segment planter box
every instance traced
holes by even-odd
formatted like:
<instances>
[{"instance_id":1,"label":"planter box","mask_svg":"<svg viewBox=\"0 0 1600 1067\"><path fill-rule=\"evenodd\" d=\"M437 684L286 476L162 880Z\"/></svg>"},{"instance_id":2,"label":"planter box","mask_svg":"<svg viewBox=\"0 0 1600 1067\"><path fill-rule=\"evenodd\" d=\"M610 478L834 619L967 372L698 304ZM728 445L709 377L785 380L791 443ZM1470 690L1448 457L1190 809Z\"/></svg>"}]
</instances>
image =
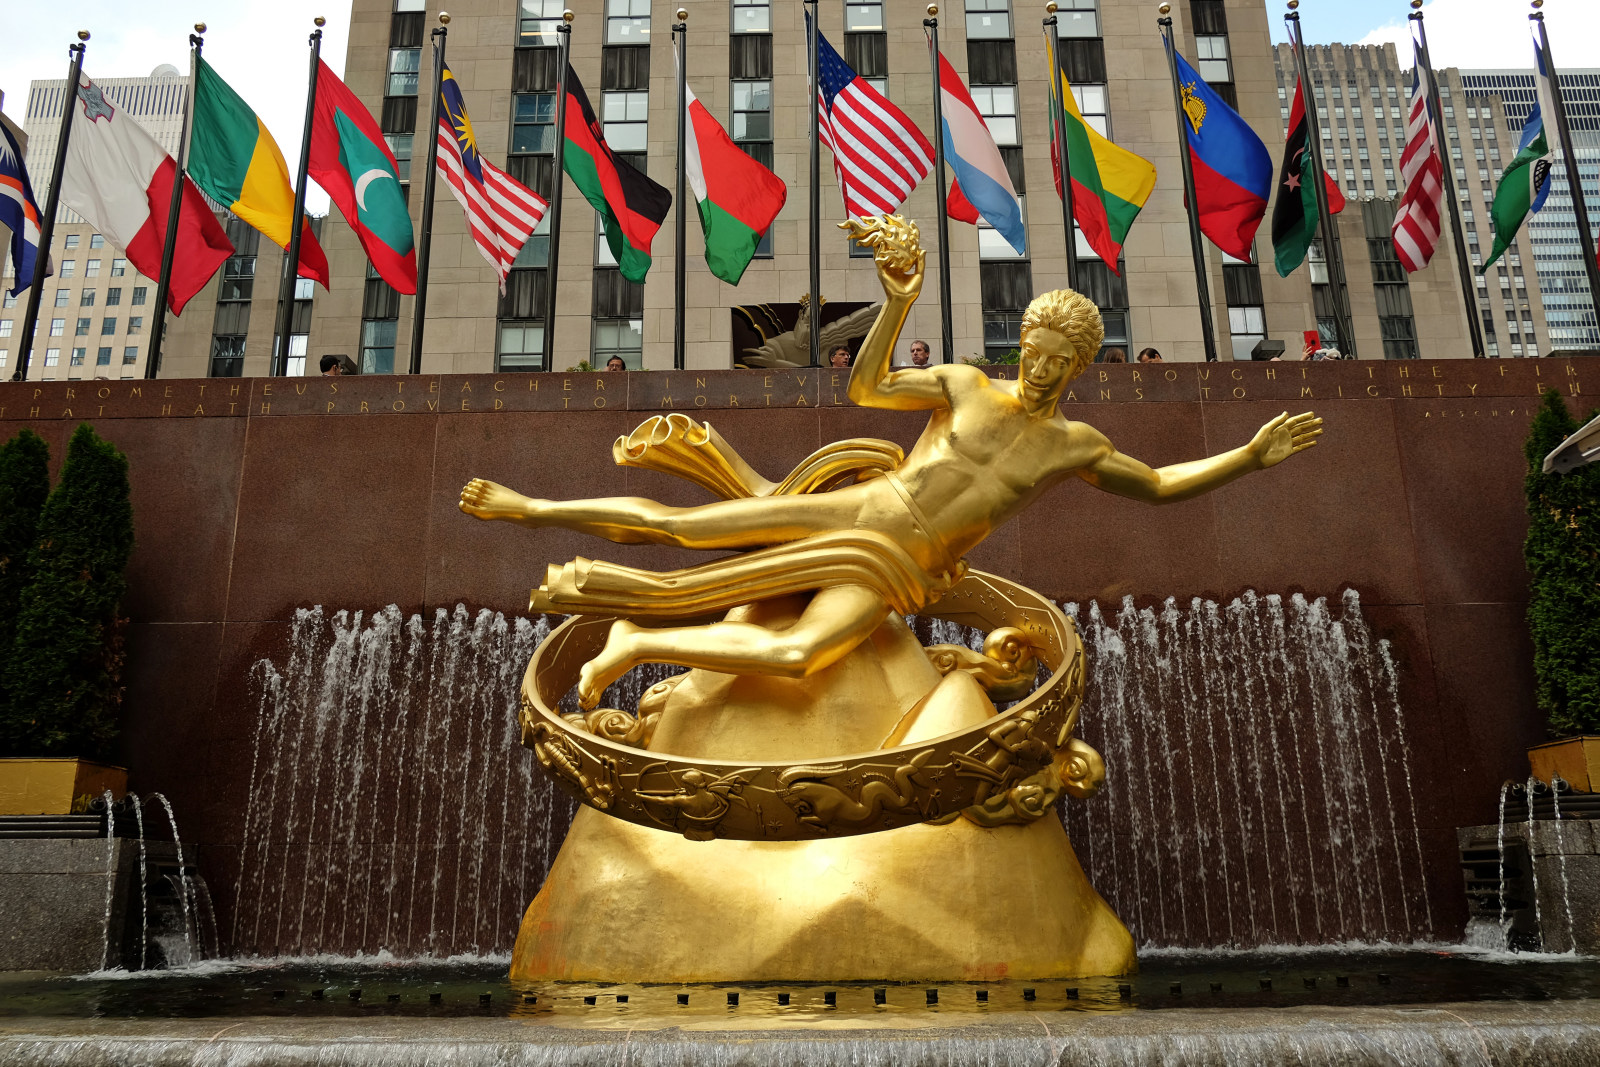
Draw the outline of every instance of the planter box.
<instances>
[{"instance_id":1,"label":"planter box","mask_svg":"<svg viewBox=\"0 0 1600 1067\"><path fill-rule=\"evenodd\" d=\"M1529 748L1528 753L1533 776L1548 784L1557 773L1577 792L1588 793L1600 792L1600 736L1590 735L1550 742Z\"/></svg>"},{"instance_id":2,"label":"planter box","mask_svg":"<svg viewBox=\"0 0 1600 1067\"><path fill-rule=\"evenodd\" d=\"M0 815L62 815L87 812L89 803L109 789L119 801L127 791L127 769L84 760L68 758L44 758L30 759L8 758L0 760Z\"/></svg>"}]
</instances>

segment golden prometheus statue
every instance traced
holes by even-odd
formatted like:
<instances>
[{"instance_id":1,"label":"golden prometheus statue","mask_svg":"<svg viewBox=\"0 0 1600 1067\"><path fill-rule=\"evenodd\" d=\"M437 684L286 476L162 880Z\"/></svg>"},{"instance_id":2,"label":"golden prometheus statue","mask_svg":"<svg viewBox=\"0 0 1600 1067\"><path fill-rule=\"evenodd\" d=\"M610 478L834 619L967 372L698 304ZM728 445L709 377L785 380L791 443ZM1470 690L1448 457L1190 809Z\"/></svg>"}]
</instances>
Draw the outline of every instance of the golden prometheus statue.
<instances>
[{"instance_id":1,"label":"golden prometheus statue","mask_svg":"<svg viewBox=\"0 0 1600 1067\"><path fill-rule=\"evenodd\" d=\"M512 978L668 982L1036 979L1129 973L1136 965L1131 935L1084 877L1052 806L1060 794L1088 798L1105 776L1100 756L1073 735L1086 669L1075 630L1054 604L1029 589L966 567L963 556L1057 481L1073 474L1104 491L1156 504L1189 499L1316 445L1322 421L1310 413L1273 418L1242 448L1157 470L1119 452L1103 434L1057 410L1066 384L1092 362L1104 336L1096 305L1069 289L1038 296L1024 313L1018 380L997 382L970 365L891 370L890 356L924 278L915 225L892 215L845 225L874 255L886 301L855 362L848 393L857 405L931 413L909 456L889 441L858 439L825 446L776 484L759 475L710 428L678 414L652 418L613 446L617 462L676 474L724 499L677 508L642 498L540 501L479 478L462 490L460 509L481 519L579 531L617 542L736 552L685 571L653 572L582 558L550 568L529 609L572 615L537 649L522 685L521 734L541 764L583 803L556 861L524 918L511 965ZM608 685L647 662L690 668L648 690L635 711L598 707ZM989 631L982 654L956 644L921 648L902 615L941 617ZM557 706L575 684L580 710L563 714Z\"/></svg>"}]
</instances>

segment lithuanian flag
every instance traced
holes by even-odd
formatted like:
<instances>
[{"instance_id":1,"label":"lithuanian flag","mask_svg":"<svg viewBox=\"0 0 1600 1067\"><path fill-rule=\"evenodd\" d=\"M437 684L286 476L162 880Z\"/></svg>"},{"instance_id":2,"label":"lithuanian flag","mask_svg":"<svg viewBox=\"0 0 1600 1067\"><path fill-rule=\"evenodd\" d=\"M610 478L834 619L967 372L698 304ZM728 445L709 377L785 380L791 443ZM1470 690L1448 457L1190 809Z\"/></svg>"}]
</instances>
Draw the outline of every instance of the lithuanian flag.
<instances>
[{"instance_id":1,"label":"lithuanian flag","mask_svg":"<svg viewBox=\"0 0 1600 1067\"><path fill-rule=\"evenodd\" d=\"M667 189L615 155L604 139L603 129L579 80L569 66L566 82L566 140L563 153L563 170L601 217L608 245L623 278L636 283L643 281L651 264L650 244L665 218L673 197Z\"/></svg>"},{"instance_id":2,"label":"lithuanian flag","mask_svg":"<svg viewBox=\"0 0 1600 1067\"><path fill-rule=\"evenodd\" d=\"M1119 273L1117 263L1125 236L1153 190L1157 176L1156 168L1147 160L1110 142L1083 119L1066 76L1062 73L1059 84L1064 115L1069 166L1073 189L1073 214L1088 243L1113 272ZM1061 176L1052 141L1052 158L1057 194L1061 196Z\"/></svg>"},{"instance_id":3,"label":"lithuanian flag","mask_svg":"<svg viewBox=\"0 0 1600 1067\"><path fill-rule=\"evenodd\" d=\"M202 191L286 250L290 240L294 200L294 192L281 151L259 117L202 58L197 58L194 119L187 172ZM326 258L306 221L301 241L299 273L328 286L329 270Z\"/></svg>"}]
</instances>

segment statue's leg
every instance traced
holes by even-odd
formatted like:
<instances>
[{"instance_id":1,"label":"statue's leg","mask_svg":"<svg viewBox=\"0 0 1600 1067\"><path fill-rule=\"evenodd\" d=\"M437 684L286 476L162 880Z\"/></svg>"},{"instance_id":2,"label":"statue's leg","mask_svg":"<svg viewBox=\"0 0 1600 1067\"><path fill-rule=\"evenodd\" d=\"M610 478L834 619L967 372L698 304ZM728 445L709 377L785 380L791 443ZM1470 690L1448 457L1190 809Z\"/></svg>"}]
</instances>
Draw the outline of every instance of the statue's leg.
<instances>
[{"instance_id":1,"label":"statue's leg","mask_svg":"<svg viewBox=\"0 0 1600 1067\"><path fill-rule=\"evenodd\" d=\"M596 707L605 689L629 670L643 663L660 662L730 674L761 674L800 679L839 661L877 628L888 614L888 605L879 594L863 586L837 586L818 591L796 622L777 631L749 623L724 621L706 625L662 628L643 628L623 619L614 623L603 651L582 667L579 685L580 702L584 708Z\"/></svg>"},{"instance_id":2,"label":"statue's leg","mask_svg":"<svg viewBox=\"0 0 1600 1067\"><path fill-rule=\"evenodd\" d=\"M752 498L723 501L692 507L671 507L646 498L622 497L566 501L541 500L524 497L495 483L477 478L462 491L461 510L480 518L507 521L530 527L560 527L622 543L655 543L695 549L747 548L796 540L812 534L850 528L861 511L862 500L855 487L814 495Z\"/></svg>"}]
</instances>

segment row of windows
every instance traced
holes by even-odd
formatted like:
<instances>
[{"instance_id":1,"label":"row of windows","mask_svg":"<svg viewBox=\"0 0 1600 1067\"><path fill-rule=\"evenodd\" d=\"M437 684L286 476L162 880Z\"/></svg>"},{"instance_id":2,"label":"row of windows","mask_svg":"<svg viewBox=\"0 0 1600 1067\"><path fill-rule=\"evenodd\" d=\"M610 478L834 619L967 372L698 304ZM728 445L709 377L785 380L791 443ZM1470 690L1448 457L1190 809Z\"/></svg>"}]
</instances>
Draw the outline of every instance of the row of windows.
<instances>
[{"instance_id":1,"label":"row of windows","mask_svg":"<svg viewBox=\"0 0 1600 1067\"><path fill-rule=\"evenodd\" d=\"M114 335L118 328L119 317L102 317L101 322L100 334L104 336ZM90 334L92 325L92 317L81 317L76 319L75 336L86 336ZM51 318L48 336L61 336L65 334L66 318ZM128 333L132 334L141 332L143 327L143 316L131 316L128 320ZM12 320L0 320L0 337L10 336L11 332Z\"/></svg>"},{"instance_id":2,"label":"row of windows","mask_svg":"<svg viewBox=\"0 0 1600 1067\"><path fill-rule=\"evenodd\" d=\"M97 348L94 366L103 367L112 365L115 346L102 346ZM79 367L87 365L88 350L85 346L70 349L68 366ZM60 366L62 348L46 348L42 366L49 367ZM139 346L124 346L122 350L122 365L129 366L138 362ZM0 368L5 367L9 359L10 349L0 348Z\"/></svg>"},{"instance_id":3,"label":"row of windows","mask_svg":"<svg viewBox=\"0 0 1600 1067\"><path fill-rule=\"evenodd\" d=\"M121 305L123 287L109 287L106 291L105 307ZM95 306L98 291L93 288L83 288L80 293L80 306L85 307ZM130 303L136 306L146 304L147 286L137 286L132 289ZM56 289L54 307L69 307L72 289Z\"/></svg>"}]
</instances>

